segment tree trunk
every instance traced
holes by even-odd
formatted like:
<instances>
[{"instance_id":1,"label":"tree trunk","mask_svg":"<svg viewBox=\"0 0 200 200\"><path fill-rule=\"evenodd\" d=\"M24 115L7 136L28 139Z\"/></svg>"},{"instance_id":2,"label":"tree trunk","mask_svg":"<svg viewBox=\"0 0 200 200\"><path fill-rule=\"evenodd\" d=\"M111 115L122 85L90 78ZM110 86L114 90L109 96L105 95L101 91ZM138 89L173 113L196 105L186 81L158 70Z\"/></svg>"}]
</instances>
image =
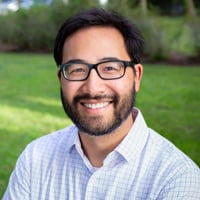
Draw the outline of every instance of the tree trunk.
<instances>
[{"instance_id":1,"label":"tree trunk","mask_svg":"<svg viewBox=\"0 0 200 200\"><path fill-rule=\"evenodd\" d=\"M140 0L141 11L143 15L146 15L147 13L147 0Z\"/></svg>"},{"instance_id":2,"label":"tree trunk","mask_svg":"<svg viewBox=\"0 0 200 200\"><path fill-rule=\"evenodd\" d=\"M17 0L18 8L21 6L21 0Z\"/></svg>"},{"instance_id":3,"label":"tree trunk","mask_svg":"<svg viewBox=\"0 0 200 200\"><path fill-rule=\"evenodd\" d=\"M187 14L190 16L196 16L196 13L194 4L193 0L185 0L186 8L187 10Z\"/></svg>"}]
</instances>

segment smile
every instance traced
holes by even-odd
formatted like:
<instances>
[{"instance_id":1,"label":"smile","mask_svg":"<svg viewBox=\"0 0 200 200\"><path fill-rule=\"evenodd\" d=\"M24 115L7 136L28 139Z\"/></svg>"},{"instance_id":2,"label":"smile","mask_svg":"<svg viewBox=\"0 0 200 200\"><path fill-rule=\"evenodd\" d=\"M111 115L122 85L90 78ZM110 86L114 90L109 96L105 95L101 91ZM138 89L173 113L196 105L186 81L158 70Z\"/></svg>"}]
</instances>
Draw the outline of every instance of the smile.
<instances>
[{"instance_id":1,"label":"smile","mask_svg":"<svg viewBox=\"0 0 200 200\"><path fill-rule=\"evenodd\" d=\"M98 109L106 107L108 105L109 105L110 102L103 102L99 103L84 103L83 105L88 108L93 109Z\"/></svg>"}]
</instances>

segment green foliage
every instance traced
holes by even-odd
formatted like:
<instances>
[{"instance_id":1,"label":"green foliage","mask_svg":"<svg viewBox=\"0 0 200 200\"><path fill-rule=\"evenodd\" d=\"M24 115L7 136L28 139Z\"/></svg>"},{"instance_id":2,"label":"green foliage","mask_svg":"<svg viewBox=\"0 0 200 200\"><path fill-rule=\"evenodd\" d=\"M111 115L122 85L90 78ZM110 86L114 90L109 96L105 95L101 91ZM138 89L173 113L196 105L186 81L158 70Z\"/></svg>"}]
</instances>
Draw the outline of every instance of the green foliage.
<instances>
[{"instance_id":1,"label":"green foliage","mask_svg":"<svg viewBox=\"0 0 200 200\"><path fill-rule=\"evenodd\" d=\"M120 1L112 1L110 0L107 8L116 10L130 18L140 29L145 38L145 57L151 61L157 61L165 59L169 60L177 57L185 59L192 58L196 58L200 57L200 18L169 17L163 17L155 16L150 13L146 16L141 17L139 8L134 8L128 7L128 0ZM52 51L56 34L60 26L66 18L79 11L87 9L91 7L99 7L98 1L85 0L84 2L78 0L74 0L66 4L56 1L50 6L45 6L37 5L28 10L24 10L22 9L15 13L11 13L4 16L0 16L0 44L8 44L13 45L19 49L17 50L40 51L44 51L48 52Z\"/></svg>"},{"instance_id":2,"label":"green foliage","mask_svg":"<svg viewBox=\"0 0 200 200\"><path fill-rule=\"evenodd\" d=\"M145 18L140 18L135 20L135 24L138 26L142 33L144 37L145 41L145 51L144 53L146 58L147 56L149 60L160 60L164 59L166 55L164 55L164 47L165 49L163 42L163 31L157 24L155 18L149 18L148 20Z\"/></svg>"},{"instance_id":3,"label":"green foliage","mask_svg":"<svg viewBox=\"0 0 200 200\"><path fill-rule=\"evenodd\" d=\"M194 46L196 51L196 55L200 56L200 18L194 18L196 19L191 19L188 24L188 26L190 29L192 33L191 37L194 41L195 42L195 46Z\"/></svg>"},{"instance_id":4,"label":"green foliage","mask_svg":"<svg viewBox=\"0 0 200 200\"><path fill-rule=\"evenodd\" d=\"M2 43L11 44L18 47L19 50L38 51L52 51L55 37L58 30L63 21L71 15L75 14L77 12L94 6L98 6L97 2L93 1L85 0L85 3L80 4L80 0L76 0L68 3L67 5L62 2L55 2L50 6L36 5L27 10L25 9L19 9L19 11L3 16L0 15L0 44Z\"/></svg>"},{"instance_id":5,"label":"green foliage","mask_svg":"<svg viewBox=\"0 0 200 200\"><path fill-rule=\"evenodd\" d=\"M53 38L55 37L56 31L52 22L51 24L51 18L49 10L49 8L44 6L36 6L28 10L20 9L18 12L10 14L11 15L1 16L0 20L4 21L0 28L1 40L2 43L7 43L16 45L20 50L28 49L31 50L47 50L52 49L53 42L54 42Z\"/></svg>"},{"instance_id":6,"label":"green foliage","mask_svg":"<svg viewBox=\"0 0 200 200\"><path fill-rule=\"evenodd\" d=\"M139 27L144 36L145 40L145 56L151 61L157 61L164 60L177 59L177 58L186 60L187 59L196 57L196 58L200 57L199 49L200 39L200 29L197 27L200 27L200 19L196 18L196 20L190 19L179 18L159 17L150 17L148 18L139 18L135 20L136 25Z\"/></svg>"},{"instance_id":7,"label":"green foliage","mask_svg":"<svg viewBox=\"0 0 200 200\"><path fill-rule=\"evenodd\" d=\"M193 37L195 31L196 32L195 27L194 27L192 22L193 20L192 19L176 18L175 17L174 21L170 22L171 19L167 18L166 19L165 21L159 22L159 26L161 27L164 32L163 35L164 46L165 52L168 56L169 57L174 54L178 54L187 57L195 57L200 56L196 50L197 48L198 42L197 37ZM200 25L200 19L195 22L199 25ZM200 30L198 30L199 35L200 34Z\"/></svg>"},{"instance_id":8,"label":"green foliage","mask_svg":"<svg viewBox=\"0 0 200 200\"><path fill-rule=\"evenodd\" d=\"M18 29L16 29L16 39L15 44L19 45L22 48L26 48L35 50L36 49L49 49L52 47L53 41L53 37L56 33L53 25L51 25L51 21L50 14L48 7L37 6L32 8L28 13L27 10L20 10L17 16L17 21Z\"/></svg>"}]
</instances>

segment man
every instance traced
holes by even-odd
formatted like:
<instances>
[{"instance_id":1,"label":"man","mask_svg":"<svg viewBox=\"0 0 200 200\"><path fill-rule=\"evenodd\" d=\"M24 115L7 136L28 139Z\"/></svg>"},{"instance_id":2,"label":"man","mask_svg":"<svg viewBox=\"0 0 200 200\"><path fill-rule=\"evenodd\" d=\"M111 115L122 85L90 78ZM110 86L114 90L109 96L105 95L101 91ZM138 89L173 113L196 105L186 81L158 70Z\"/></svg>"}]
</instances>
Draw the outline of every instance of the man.
<instances>
[{"instance_id":1,"label":"man","mask_svg":"<svg viewBox=\"0 0 200 200\"><path fill-rule=\"evenodd\" d=\"M38 139L29 144L17 161L16 167L11 176L9 184L3 199L22 200L30 199L71 200L88 199L125 200L168 199L195 200L200 198L200 170L192 161L172 144L157 133L148 128L139 109L133 107L135 99L135 93L139 91L143 70L140 60L143 47L143 37L137 29L131 22L115 13L94 9L74 15L64 23L58 33L55 45L54 56L59 69L58 75L61 88L61 98L65 112L76 124Z\"/></svg>"}]
</instances>

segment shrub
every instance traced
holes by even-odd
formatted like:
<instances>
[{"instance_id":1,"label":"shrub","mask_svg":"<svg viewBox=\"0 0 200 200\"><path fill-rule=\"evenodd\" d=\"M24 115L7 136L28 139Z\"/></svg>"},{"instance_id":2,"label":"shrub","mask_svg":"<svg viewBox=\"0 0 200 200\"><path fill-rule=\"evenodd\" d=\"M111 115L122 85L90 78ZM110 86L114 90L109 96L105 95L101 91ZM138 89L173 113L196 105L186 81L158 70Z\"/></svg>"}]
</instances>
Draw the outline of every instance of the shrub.
<instances>
[{"instance_id":1,"label":"shrub","mask_svg":"<svg viewBox=\"0 0 200 200\"><path fill-rule=\"evenodd\" d=\"M146 47L145 45L145 55L150 61L171 60L182 60L184 61L190 58L196 57L200 56L200 28L199 30L200 24L200 20L198 19L194 20L192 19L176 18L153 17L146 19L148 18L139 19L135 20L137 25L141 30L144 35Z\"/></svg>"},{"instance_id":2,"label":"shrub","mask_svg":"<svg viewBox=\"0 0 200 200\"><path fill-rule=\"evenodd\" d=\"M168 58L172 57L175 55L179 55L179 57L191 57L195 55L195 42L192 36L192 31L186 22L181 21L181 23L177 23L177 27L175 26L173 26L170 30L169 26L163 27L164 33L163 38L164 36L164 40L165 54L166 54Z\"/></svg>"},{"instance_id":3,"label":"shrub","mask_svg":"<svg viewBox=\"0 0 200 200\"><path fill-rule=\"evenodd\" d=\"M51 6L39 5L34 6L27 10L25 9L20 9L14 13L10 13L5 16L0 16L0 43L12 44L17 46L19 50L40 51L52 51L53 46L55 37L58 29L63 21L68 17L73 14L79 11L95 5L95 3L91 3L91 5L86 4L81 4L77 1L74 1L66 5L61 2L57 2L52 4Z\"/></svg>"},{"instance_id":4,"label":"shrub","mask_svg":"<svg viewBox=\"0 0 200 200\"><path fill-rule=\"evenodd\" d=\"M52 48L53 40L54 35L55 37L55 32L54 25L49 21L50 17L49 16L50 12L48 7L41 7L36 6L38 7L34 7L29 10L20 9L18 12L7 15L0 18L2 20L0 24L2 24L0 28L1 42L4 43L13 44L17 46L19 50L35 50L39 51L44 50L48 50Z\"/></svg>"},{"instance_id":5,"label":"shrub","mask_svg":"<svg viewBox=\"0 0 200 200\"><path fill-rule=\"evenodd\" d=\"M143 35L145 40L145 43L144 56L149 59L148 60L152 61L156 61L161 60L165 58L164 50L163 31L157 24L155 18L151 18L147 19L145 18L141 18L143 19L139 19L135 20L135 24L138 26L141 31Z\"/></svg>"},{"instance_id":6,"label":"shrub","mask_svg":"<svg viewBox=\"0 0 200 200\"><path fill-rule=\"evenodd\" d=\"M17 26L17 24L15 22L15 15L12 13L9 14L5 16L0 16L0 42L3 43L7 43L12 42L12 39L15 35L15 31L13 30L16 30Z\"/></svg>"},{"instance_id":7,"label":"shrub","mask_svg":"<svg viewBox=\"0 0 200 200\"><path fill-rule=\"evenodd\" d=\"M194 19L192 19L188 22L188 26L191 30L192 33L191 36L193 39L195 46L195 55L200 57L200 19L198 18Z\"/></svg>"},{"instance_id":8,"label":"shrub","mask_svg":"<svg viewBox=\"0 0 200 200\"><path fill-rule=\"evenodd\" d=\"M76 0L66 5L60 2L53 3L51 6L35 6L28 10L24 10L22 9L17 12L9 14L5 16L0 16L0 44L10 44L18 47L18 50L39 51L44 51L48 52L52 51L55 37L59 27L67 17L81 10L86 9L91 6L95 6L95 3L90 5L86 4L81 4ZM171 18L167 17L151 16L146 17L137 16L129 11L129 18L132 18L134 23L136 24L144 35L145 39L145 59L152 61L158 61L168 59L172 59L177 56L186 59L192 57L196 57L200 56L200 18L192 19L180 17L180 18L175 17Z\"/></svg>"}]
</instances>

